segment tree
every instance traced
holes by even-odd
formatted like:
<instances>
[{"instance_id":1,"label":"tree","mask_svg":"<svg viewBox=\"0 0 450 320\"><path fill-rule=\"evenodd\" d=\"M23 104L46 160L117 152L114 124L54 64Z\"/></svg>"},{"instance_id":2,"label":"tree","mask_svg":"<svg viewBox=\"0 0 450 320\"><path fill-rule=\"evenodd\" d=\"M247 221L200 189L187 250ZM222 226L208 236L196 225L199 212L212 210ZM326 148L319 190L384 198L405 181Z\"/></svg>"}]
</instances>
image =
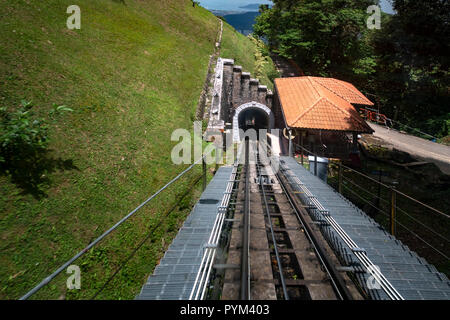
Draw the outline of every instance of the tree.
<instances>
[{"instance_id":1,"label":"tree","mask_svg":"<svg viewBox=\"0 0 450 320\"><path fill-rule=\"evenodd\" d=\"M447 136L450 122L449 76L450 0L393 0L393 6L397 13L394 15L382 14L381 30L369 30L367 26L367 9L370 5L377 4L377 0L274 0L274 6L270 9L264 6L260 7L260 15L254 28L256 35L263 37L267 40L272 50L285 57L293 59L300 65L307 75L322 76L329 76L352 82L375 102L383 113L408 125L417 127L428 133L439 136Z\"/></svg>"},{"instance_id":2,"label":"tree","mask_svg":"<svg viewBox=\"0 0 450 320\"><path fill-rule=\"evenodd\" d=\"M350 80L361 74L373 73L374 59L368 54L370 49L365 42L360 40L369 32L366 25L367 13L367 6L375 4L373 0L279 0L275 0L273 8L260 7L261 15L257 18L257 22L254 28L256 34L266 38L273 49L282 56L296 60L308 74L327 76L340 76Z\"/></svg>"},{"instance_id":3,"label":"tree","mask_svg":"<svg viewBox=\"0 0 450 320\"><path fill-rule=\"evenodd\" d=\"M406 124L418 127L425 131L435 135L442 136L448 135L448 128L445 123L450 120L449 77L449 55L450 51L448 39L450 38L450 2L440 0L418 1L406 0L396 0L393 4L397 14L384 21L382 30L374 35L372 42L377 58L377 80L375 84L376 93L382 98L382 108L384 112Z\"/></svg>"}]
</instances>

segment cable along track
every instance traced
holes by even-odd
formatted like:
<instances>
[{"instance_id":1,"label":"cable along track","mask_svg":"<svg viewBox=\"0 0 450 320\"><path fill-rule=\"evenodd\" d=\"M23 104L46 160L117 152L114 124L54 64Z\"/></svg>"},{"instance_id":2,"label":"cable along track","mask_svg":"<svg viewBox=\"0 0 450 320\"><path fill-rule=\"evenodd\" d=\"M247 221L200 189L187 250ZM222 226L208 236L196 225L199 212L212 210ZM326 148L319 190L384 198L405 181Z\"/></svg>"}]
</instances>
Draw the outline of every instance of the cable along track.
<instances>
[{"instance_id":1,"label":"cable along track","mask_svg":"<svg viewBox=\"0 0 450 320\"><path fill-rule=\"evenodd\" d=\"M294 203L288 189L284 185L278 173L274 173L265 152L259 153L261 146L259 142L246 140L245 162L240 168L240 179L233 192L234 200L227 215L225 230L219 248L222 253L216 259L209 292L207 298L213 299L270 300L323 300L352 299L345 282L326 254L330 252L323 249L323 242L316 239L315 231L305 226L298 208L298 204Z\"/></svg>"}]
</instances>

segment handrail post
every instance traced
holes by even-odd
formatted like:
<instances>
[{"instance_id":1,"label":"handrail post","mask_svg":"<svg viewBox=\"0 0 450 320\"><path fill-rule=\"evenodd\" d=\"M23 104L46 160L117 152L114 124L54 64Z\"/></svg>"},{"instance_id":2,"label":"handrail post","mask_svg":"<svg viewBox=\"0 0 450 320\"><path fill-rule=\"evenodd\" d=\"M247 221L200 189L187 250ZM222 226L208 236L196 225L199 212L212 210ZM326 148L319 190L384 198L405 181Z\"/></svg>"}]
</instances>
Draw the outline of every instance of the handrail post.
<instances>
[{"instance_id":1,"label":"handrail post","mask_svg":"<svg viewBox=\"0 0 450 320\"><path fill-rule=\"evenodd\" d=\"M304 166L304 154L303 139L303 131L301 134L301 165Z\"/></svg>"},{"instance_id":2,"label":"handrail post","mask_svg":"<svg viewBox=\"0 0 450 320\"><path fill-rule=\"evenodd\" d=\"M293 155L292 148L293 150L292 139L292 131L293 130L289 129L289 152L288 150L289 154L289 157L292 157Z\"/></svg>"},{"instance_id":3,"label":"handrail post","mask_svg":"<svg viewBox=\"0 0 450 320\"><path fill-rule=\"evenodd\" d=\"M204 192L206 188L207 178L206 171L207 173L207 168L205 160L205 157L203 157L202 160L202 171L203 171L202 175L203 185L202 184L203 188L203 190Z\"/></svg>"},{"instance_id":4,"label":"handrail post","mask_svg":"<svg viewBox=\"0 0 450 320\"><path fill-rule=\"evenodd\" d=\"M342 189L343 173L343 168L341 163L339 161L339 166L338 183L338 190L341 195L342 193Z\"/></svg>"},{"instance_id":5,"label":"handrail post","mask_svg":"<svg viewBox=\"0 0 450 320\"><path fill-rule=\"evenodd\" d=\"M314 154L314 175L317 176L317 156L318 155Z\"/></svg>"},{"instance_id":6,"label":"handrail post","mask_svg":"<svg viewBox=\"0 0 450 320\"><path fill-rule=\"evenodd\" d=\"M394 187L391 187L391 206L390 225L390 230L392 235L395 236L396 228L395 219L396 221L396 191Z\"/></svg>"}]
</instances>

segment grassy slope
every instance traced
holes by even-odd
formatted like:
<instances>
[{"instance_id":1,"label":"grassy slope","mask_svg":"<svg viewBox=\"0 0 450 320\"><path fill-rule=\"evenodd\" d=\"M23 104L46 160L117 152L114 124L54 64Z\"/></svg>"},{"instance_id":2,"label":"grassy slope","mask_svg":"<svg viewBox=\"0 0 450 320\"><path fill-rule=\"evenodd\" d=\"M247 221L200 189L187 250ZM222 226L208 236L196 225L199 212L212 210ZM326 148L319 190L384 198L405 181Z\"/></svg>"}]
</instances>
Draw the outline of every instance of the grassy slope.
<instances>
[{"instance_id":1,"label":"grassy slope","mask_svg":"<svg viewBox=\"0 0 450 320\"><path fill-rule=\"evenodd\" d=\"M209 56L213 51L219 21L203 8L193 8L189 0L125 1L126 5L110 0L97 1L81 0L77 2L82 12L82 30L69 31L65 26L67 16L66 9L72 2L63 0L43 1L16 1L0 2L0 104L14 109L21 99L33 100L37 113L45 117L53 103L64 104L74 109L73 113L62 116L51 130L52 157L72 161L76 169L58 170L46 174L50 181L38 187L47 195L41 199L25 193L6 176L0 174L0 299L18 298L74 254L107 229L182 170L170 162L170 150L176 142L170 142L171 132L176 128L191 128L197 102L205 77ZM61 275L35 297L42 298L90 298L150 231L150 238L99 296L99 298L124 299L133 298L164 252L199 193L198 187L192 188L192 181L201 174L199 168L130 220L96 249L76 262L82 270L82 290L69 292L65 289L66 273ZM253 44L227 26L224 35L224 56L236 57L246 70L252 71L252 55L248 56L244 46ZM175 198L191 190L180 202Z\"/></svg>"},{"instance_id":2,"label":"grassy slope","mask_svg":"<svg viewBox=\"0 0 450 320\"><path fill-rule=\"evenodd\" d=\"M245 36L239 33L232 27L228 24L224 22L224 30L222 44L221 57L235 59L235 64L243 66L243 71L250 72L252 77L256 77L256 68L255 53L258 47ZM275 70L275 67L270 57L267 57L267 62L264 66L262 71L263 75L259 79L261 84L267 85L269 89L273 90L273 84L266 75Z\"/></svg>"},{"instance_id":3,"label":"grassy slope","mask_svg":"<svg viewBox=\"0 0 450 320\"><path fill-rule=\"evenodd\" d=\"M0 55L1 104L14 108L22 98L33 100L39 113L45 116L52 103L65 104L74 109L74 113L63 117L52 131L53 156L72 161L77 169L50 173L51 185L41 187L47 194L46 198L36 199L11 183L8 177L0 177L0 234L1 242L0 265L0 298L17 298L68 258L104 231L180 171L181 167L170 164L170 151L175 142L170 142L171 132L176 128L190 128L217 32L218 21L204 9L192 8L189 1L126 1L126 5L111 1L77 1L82 11L82 30L70 31L65 27L66 9L71 1L31 1L1 2L1 42ZM120 230L120 236L115 235L87 258L77 262L82 268L83 290L77 294L81 297L89 297L115 267L145 235L145 231L158 222L158 217L176 201L169 197L189 189L187 178ZM190 210L190 194L172 216L153 236L140 253L111 286L117 288L101 298L132 298L163 251L165 230L174 232L181 218ZM43 293L41 297L59 297L65 280L66 274Z\"/></svg>"}]
</instances>

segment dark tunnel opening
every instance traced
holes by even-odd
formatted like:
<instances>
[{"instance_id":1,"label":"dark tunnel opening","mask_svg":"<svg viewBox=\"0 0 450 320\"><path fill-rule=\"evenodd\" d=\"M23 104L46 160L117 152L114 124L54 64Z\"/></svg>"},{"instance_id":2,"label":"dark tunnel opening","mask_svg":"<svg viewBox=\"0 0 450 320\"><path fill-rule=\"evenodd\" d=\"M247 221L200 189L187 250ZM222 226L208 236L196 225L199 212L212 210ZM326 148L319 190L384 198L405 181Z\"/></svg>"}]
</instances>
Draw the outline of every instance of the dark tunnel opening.
<instances>
[{"instance_id":1,"label":"dark tunnel opening","mask_svg":"<svg viewBox=\"0 0 450 320\"><path fill-rule=\"evenodd\" d=\"M259 135L259 129L269 129L269 117L267 113L263 110L259 108L248 108L239 113L238 119L239 128L245 131L252 129L256 130L258 137Z\"/></svg>"}]
</instances>

